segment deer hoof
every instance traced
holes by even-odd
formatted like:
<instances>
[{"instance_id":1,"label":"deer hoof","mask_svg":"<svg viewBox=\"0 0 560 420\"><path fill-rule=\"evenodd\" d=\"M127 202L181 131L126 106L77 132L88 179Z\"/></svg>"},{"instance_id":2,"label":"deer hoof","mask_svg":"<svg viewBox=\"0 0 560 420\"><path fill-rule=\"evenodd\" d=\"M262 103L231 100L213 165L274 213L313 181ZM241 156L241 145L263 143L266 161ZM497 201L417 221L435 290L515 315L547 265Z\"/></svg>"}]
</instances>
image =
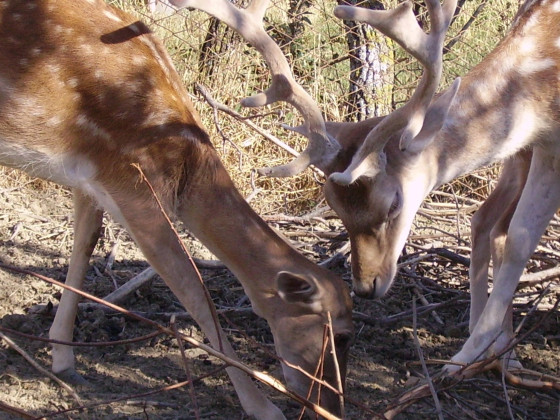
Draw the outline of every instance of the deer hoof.
<instances>
[{"instance_id":1,"label":"deer hoof","mask_svg":"<svg viewBox=\"0 0 560 420\"><path fill-rule=\"evenodd\" d=\"M84 387L89 385L88 381L73 368L69 368L55 374L61 380L68 384L76 386L84 386Z\"/></svg>"}]
</instances>

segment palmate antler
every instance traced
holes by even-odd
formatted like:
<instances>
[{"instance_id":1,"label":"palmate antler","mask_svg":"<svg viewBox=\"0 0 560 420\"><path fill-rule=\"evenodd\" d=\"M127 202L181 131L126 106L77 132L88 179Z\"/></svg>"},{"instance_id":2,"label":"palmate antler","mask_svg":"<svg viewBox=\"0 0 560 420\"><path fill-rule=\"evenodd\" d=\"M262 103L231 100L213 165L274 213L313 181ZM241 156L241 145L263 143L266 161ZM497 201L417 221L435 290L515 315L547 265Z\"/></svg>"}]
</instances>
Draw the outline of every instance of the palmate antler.
<instances>
[{"instance_id":1,"label":"palmate antler","mask_svg":"<svg viewBox=\"0 0 560 420\"><path fill-rule=\"evenodd\" d=\"M386 117L368 135L345 172L331 174L330 178L339 184L348 185L361 176L372 177L384 170L385 162L383 150L387 142L395 132L402 130L400 147L403 151L413 144L419 149L432 139L434 134L441 129L445 117L460 84L460 79L456 80L450 88L432 103L433 99L441 78L442 68L443 41L456 7L457 0L447 0L443 6L436 0L426 0L428 10L431 20L431 31L427 34L420 27L412 10L412 3L408 0L392 10L371 10L353 6L340 6L335 9L334 14L341 19L362 21L369 24L395 41L420 62L424 68L424 72L417 88L409 102Z\"/></svg>"},{"instance_id":2,"label":"palmate antler","mask_svg":"<svg viewBox=\"0 0 560 420\"><path fill-rule=\"evenodd\" d=\"M171 0L172 4L178 7L192 7L203 11L215 17L235 30L263 56L269 67L272 74L272 80L271 85L266 91L241 101L242 105L248 107L260 107L279 101L284 101L289 103L297 109L303 117L305 126L304 131L309 140L308 146L296 159L285 165L272 168L260 169L261 173L269 176L278 177L292 176L303 171L310 165L316 165L320 167L331 160L340 147L337 142L329 138L320 109L311 97L295 80L288 63L280 48L266 32L263 26L263 18L270 0L255 0L245 9L236 8L229 0Z\"/></svg>"}]
</instances>

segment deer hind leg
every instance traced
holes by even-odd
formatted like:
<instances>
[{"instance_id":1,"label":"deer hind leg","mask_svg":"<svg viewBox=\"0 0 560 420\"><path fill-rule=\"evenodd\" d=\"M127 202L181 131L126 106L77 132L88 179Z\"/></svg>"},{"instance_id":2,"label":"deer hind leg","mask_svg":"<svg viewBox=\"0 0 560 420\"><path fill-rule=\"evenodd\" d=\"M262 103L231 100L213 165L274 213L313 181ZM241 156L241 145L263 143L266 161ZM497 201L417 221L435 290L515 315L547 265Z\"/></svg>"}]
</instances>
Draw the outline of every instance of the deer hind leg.
<instances>
[{"instance_id":1,"label":"deer hind leg","mask_svg":"<svg viewBox=\"0 0 560 420\"><path fill-rule=\"evenodd\" d=\"M72 252L66 280L66 284L78 289L82 288L84 278L89 265L90 258L100 235L100 230L102 223L103 211L98 209L92 199L78 190L74 190L73 198L74 202L74 238ZM64 290L52 325L48 336L54 340L72 342L74 324L80 296L68 290ZM52 371L66 381L77 384L86 382L76 371L73 348L69 346L58 344L52 344Z\"/></svg>"},{"instance_id":2,"label":"deer hind leg","mask_svg":"<svg viewBox=\"0 0 560 420\"><path fill-rule=\"evenodd\" d=\"M503 323L512 302L514 293L524 268L537 245L539 240L553 215L560 205L560 185L558 181L560 174L560 157L556 156L548 150L535 147L526 184L509 225L508 231L498 273L494 277L494 288L482 313L473 331L461 350L452 360L461 363L470 363L480 357L483 353L500 335ZM496 342L493 350L498 353L508 342L507 337ZM457 370L457 366L446 366L449 371Z\"/></svg>"},{"instance_id":3,"label":"deer hind leg","mask_svg":"<svg viewBox=\"0 0 560 420\"><path fill-rule=\"evenodd\" d=\"M214 348L220 349L231 358L238 360L225 334L213 316L211 309L212 302L207 299L202 282L198 279L198 274L190 262L177 237L160 210L155 204L151 205L154 200L146 193L144 197L139 197L142 193L140 187L133 189L134 195L124 193L114 198L116 207L106 206L107 211L115 213L114 217L120 222L124 224L147 259L198 324ZM231 367L226 369L233 383L242 405L246 413L258 419L269 419L280 420L285 418L279 409L269 401L263 393L253 384L252 380L238 369Z\"/></svg>"}]
</instances>

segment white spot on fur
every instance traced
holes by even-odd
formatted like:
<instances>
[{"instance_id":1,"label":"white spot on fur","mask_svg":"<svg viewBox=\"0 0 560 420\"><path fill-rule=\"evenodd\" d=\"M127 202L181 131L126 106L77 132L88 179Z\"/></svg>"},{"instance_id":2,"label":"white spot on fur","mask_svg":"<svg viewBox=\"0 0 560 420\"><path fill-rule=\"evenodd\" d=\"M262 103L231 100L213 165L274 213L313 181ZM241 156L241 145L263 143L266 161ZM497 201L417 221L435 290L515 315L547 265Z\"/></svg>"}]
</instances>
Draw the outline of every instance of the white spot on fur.
<instances>
[{"instance_id":1,"label":"white spot on fur","mask_svg":"<svg viewBox=\"0 0 560 420\"><path fill-rule=\"evenodd\" d=\"M63 121L62 117L56 115L50 118L46 121L46 125L49 127L55 127L59 126L62 122Z\"/></svg>"},{"instance_id":2,"label":"white spot on fur","mask_svg":"<svg viewBox=\"0 0 560 420\"><path fill-rule=\"evenodd\" d=\"M122 22L122 20L116 15L110 11L105 9L103 13L110 19L116 22Z\"/></svg>"},{"instance_id":3,"label":"white spot on fur","mask_svg":"<svg viewBox=\"0 0 560 420\"><path fill-rule=\"evenodd\" d=\"M91 55L93 52L92 46L86 43L82 45L82 52L86 55Z\"/></svg>"},{"instance_id":4,"label":"white spot on fur","mask_svg":"<svg viewBox=\"0 0 560 420\"><path fill-rule=\"evenodd\" d=\"M525 103L519 103L514 110L514 114L511 118L512 126L503 144L500 148L501 152L495 156L495 160L501 160L511 155L513 151L519 150L526 146L533 137L538 128L538 119L533 109Z\"/></svg>"},{"instance_id":5,"label":"white spot on fur","mask_svg":"<svg viewBox=\"0 0 560 420\"><path fill-rule=\"evenodd\" d=\"M525 30L527 30L539 25L540 24L541 14L541 10L536 10L530 17L524 26Z\"/></svg>"},{"instance_id":6,"label":"white spot on fur","mask_svg":"<svg viewBox=\"0 0 560 420\"><path fill-rule=\"evenodd\" d=\"M552 4L551 8L553 12L558 13L560 12L560 1L556 1Z\"/></svg>"},{"instance_id":7,"label":"white spot on fur","mask_svg":"<svg viewBox=\"0 0 560 420\"><path fill-rule=\"evenodd\" d=\"M530 38L525 38L520 41L518 49L519 53L524 54L528 54L532 53L535 49L536 47L536 43L534 39Z\"/></svg>"},{"instance_id":8,"label":"white spot on fur","mask_svg":"<svg viewBox=\"0 0 560 420\"><path fill-rule=\"evenodd\" d=\"M139 55L135 55L132 59L133 64L138 65L136 66L141 66L145 64L147 60L145 56Z\"/></svg>"},{"instance_id":9,"label":"white spot on fur","mask_svg":"<svg viewBox=\"0 0 560 420\"><path fill-rule=\"evenodd\" d=\"M551 58L545 58L543 59L529 59L525 60L518 66L518 70L520 74L525 75L529 75L535 73L540 72L555 66L555 61Z\"/></svg>"},{"instance_id":10,"label":"white spot on fur","mask_svg":"<svg viewBox=\"0 0 560 420\"><path fill-rule=\"evenodd\" d=\"M72 88L76 88L77 87L79 82L77 78L69 78L66 82L67 85Z\"/></svg>"},{"instance_id":11,"label":"white spot on fur","mask_svg":"<svg viewBox=\"0 0 560 420\"><path fill-rule=\"evenodd\" d=\"M111 138L110 134L105 130L98 125L97 123L90 119L86 115L80 114L76 119L76 124L82 128L92 136L95 137L100 137L106 140L110 140Z\"/></svg>"}]
</instances>

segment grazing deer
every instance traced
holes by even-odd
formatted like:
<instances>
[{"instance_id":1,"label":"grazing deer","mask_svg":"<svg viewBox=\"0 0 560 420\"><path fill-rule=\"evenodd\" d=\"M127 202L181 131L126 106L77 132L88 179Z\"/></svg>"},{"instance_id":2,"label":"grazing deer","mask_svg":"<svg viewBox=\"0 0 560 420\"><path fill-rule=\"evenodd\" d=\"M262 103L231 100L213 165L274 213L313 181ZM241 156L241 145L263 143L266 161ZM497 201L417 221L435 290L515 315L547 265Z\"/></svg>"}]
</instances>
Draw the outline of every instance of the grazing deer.
<instances>
[{"instance_id":1,"label":"grazing deer","mask_svg":"<svg viewBox=\"0 0 560 420\"><path fill-rule=\"evenodd\" d=\"M432 190L462 174L517 154L526 167L518 169L513 162L508 164L499 187L480 214L494 214L494 219L480 225L475 217L474 225L470 337L452 361L467 363L478 359L497 337L493 351L498 352L506 346L511 337L510 307L515 289L525 265L550 219L560 204L560 151L556 137L560 132L560 99L558 90L560 42L560 0L529 0L521 7L508 34L488 57L461 80L457 79L443 94L435 94L441 78L443 39L456 8L456 0L448 0L442 5L436 0L426 0L432 28L428 34L420 29L408 1L389 11L368 10L351 6L338 6L334 14L342 19L363 21L370 24L397 42L423 65L424 71L418 86L408 103L387 116L354 123L322 122L318 107L308 103L301 112L305 117L305 124L295 130L309 137L309 145L298 158L284 166L262 169L261 173L271 176L291 176L313 164L329 175L324 190L327 200L346 226L351 240L353 283L356 295L369 298L382 297L390 287L396 273L397 260L405 243L415 215L423 200ZM283 89L268 90L261 101L244 101L245 105L255 106L301 96L288 71L268 60L274 83L284 82ZM487 298L487 266L490 256L489 247L495 252L494 291ZM174 5L204 8L202 0L174 0ZM476 233L477 227L489 227L495 224L493 245L481 245L491 241L489 234ZM246 32L252 33L253 21L239 20ZM255 0L249 9L265 8L267 3ZM507 185L518 182L516 191L508 191ZM529 172L529 158L525 149L533 150ZM292 101L297 108L302 108L297 101ZM448 365L450 371L458 369Z\"/></svg>"},{"instance_id":2,"label":"grazing deer","mask_svg":"<svg viewBox=\"0 0 560 420\"><path fill-rule=\"evenodd\" d=\"M339 135L347 137L357 148L341 172L331 172L326 192L329 202L347 225L353 242L354 287L361 296L382 296L390 286L395 275L397 258L404 244L415 214L425 196L443 183L490 163L518 154L513 161L507 162L499 185L473 222L473 255L471 271L471 302L470 337L452 361L460 363L469 363L479 359L494 341L492 352L499 352L506 347L512 337L511 306L514 292L524 267L549 221L560 205L559 159L560 153L556 140L560 127L558 80L559 75L560 1L530 0L521 7L510 31L491 54L463 78L439 96L418 94L428 73L441 73L441 44L436 51L418 52L414 44L418 38L398 30L411 24L412 14L397 11L410 7L405 4L395 11L379 12L342 6L335 11L338 17L367 22L393 38L422 62L425 72L419 87L408 104L383 119L362 123L373 127L363 138L360 125L339 127ZM485 233L483 228L494 225L491 246L494 256L494 291L487 297L487 281L489 249L484 246L490 233ZM451 18L455 3L445 3L447 21ZM356 193L365 198L359 207L352 207ZM418 114L415 108L415 97L425 101ZM418 56L438 57L425 63ZM493 220L480 222L486 215L493 215ZM458 366L446 366L449 371L457 370ZM439 68L431 71L427 69L432 64Z\"/></svg>"},{"instance_id":3,"label":"grazing deer","mask_svg":"<svg viewBox=\"0 0 560 420\"><path fill-rule=\"evenodd\" d=\"M166 211L178 219L233 271L243 285L256 313L269 322L287 382L299 394L320 400L322 406L333 412L339 411L339 396L327 389L310 391L311 380L289 363L313 374L322 356L325 380L334 387L344 382L348 350L353 334L350 293L341 278L308 261L280 237L253 211L234 186L217 155L164 48L143 23L99 0L0 0L0 164L22 170L31 175L72 187L74 194L75 216L74 244L66 283L80 289L93 250L100 234L103 209L126 228L151 264L201 327L213 346L234 358L234 353L223 332L212 316L211 302L206 299L204 289L171 227L160 210L152 193L133 164L139 165ZM260 392L246 375L231 366L228 372L246 412L260 419L284 418L281 412ZM50 333L52 339L70 342L79 298L77 294L64 291ZM71 347L53 344L53 372L78 381ZM323 355L324 332L330 313L341 379L332 352Z\"/></svg>"}]
</instances>

